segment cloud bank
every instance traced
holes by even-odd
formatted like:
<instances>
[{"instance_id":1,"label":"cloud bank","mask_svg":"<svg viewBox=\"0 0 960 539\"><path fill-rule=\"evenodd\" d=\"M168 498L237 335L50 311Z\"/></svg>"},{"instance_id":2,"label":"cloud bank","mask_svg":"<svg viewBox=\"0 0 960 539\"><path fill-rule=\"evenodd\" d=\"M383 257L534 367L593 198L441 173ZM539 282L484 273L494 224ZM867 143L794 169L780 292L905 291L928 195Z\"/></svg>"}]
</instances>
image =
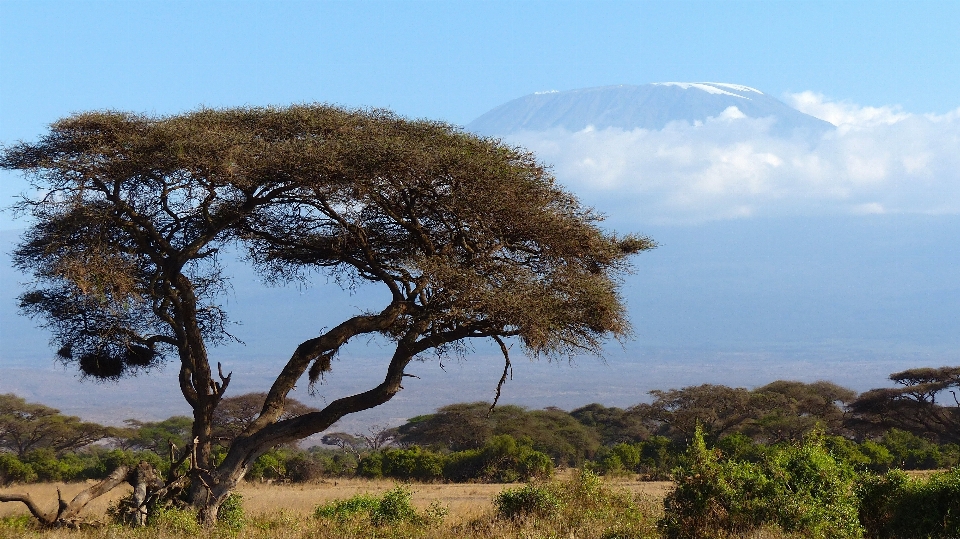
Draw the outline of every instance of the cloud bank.
<instances>
[{"instance_id":1,"label":"cloud bank","mask_svg":"<svg viewBox=\"0 0 960 539\"><path fill-rule=\"evenodd\" d=\"M611 216L649 223L689 223L755 216L907 213L932 214L960 214L960 108L944 115L906 113L898 107L866 107L847 102L830 101L820 94L805 92L788 96L786 101L797 109L836 125L837 129L820 136L798 134L790 139L771 134L772 118L752 119L731 107L718 116L701 123L673 122L661 130L586 129L575 132L560 129L512 134L506 141L533 150L543 162L551 163L559 181Z\"/></svg>"}]
</instances>

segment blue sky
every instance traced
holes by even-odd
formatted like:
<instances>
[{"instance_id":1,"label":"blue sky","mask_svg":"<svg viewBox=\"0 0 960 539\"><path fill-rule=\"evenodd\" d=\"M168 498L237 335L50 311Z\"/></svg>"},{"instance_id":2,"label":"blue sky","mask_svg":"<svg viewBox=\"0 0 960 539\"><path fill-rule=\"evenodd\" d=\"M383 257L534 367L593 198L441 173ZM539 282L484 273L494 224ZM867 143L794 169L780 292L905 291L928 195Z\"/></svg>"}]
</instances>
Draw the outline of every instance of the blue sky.
<instances>
[{"instance_id":1,"label":"blue sky","mask_svg":"<svg viewBox=\"0 0 960 539\"><path fill-rule=\"evenodd\" d=\"M0 141L36 137L46 123L73 111L108 107L169 114L195 107L274 104L309 101L392 108L402 114L465 123L502 102L534 91L626 83L712 80L750 85L773 95L808 90L873 106L899 104L909 111L943 113L960 106L960 2L808 1L618 2L507 1L273 2L142 2L3 0L0 4Z\"/></svg>"}]
</instances>

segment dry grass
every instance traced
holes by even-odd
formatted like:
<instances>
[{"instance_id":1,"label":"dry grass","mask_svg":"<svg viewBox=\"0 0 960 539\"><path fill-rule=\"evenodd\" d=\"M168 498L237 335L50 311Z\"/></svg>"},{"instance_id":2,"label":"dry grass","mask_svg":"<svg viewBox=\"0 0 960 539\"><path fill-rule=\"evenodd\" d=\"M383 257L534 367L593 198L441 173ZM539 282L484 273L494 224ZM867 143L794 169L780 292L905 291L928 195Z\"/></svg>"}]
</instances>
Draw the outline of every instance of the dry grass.
<instances>
[{"instance_id":1,"label":"dry grass","mask_svg":"<svg viewBox=\"0 0 960 539\"><path fill-rule=\"evenodd\" d=\"M433 526L395 525L378 528L363 518L339 524L318 520L311 515L318 504L363 493L379 494L394 487L396 482L353 479L343 479L305 485L273 485L254 483L243 484L238 490L243 495L246 524L240 532L223 529L202 532L190 518L157 527L138 529L104 526L80 530L37 530L27 518L6 518L0 522L0 539L183 539L187 537L212 537L216 539L333 539L402 538L443 539L558 538L598 539L621 523L585 519L581 524L536 519L520 522L498 520L494 515L492 499L504 489L518 485L488 484L412 484L413 504L421 509L436 501L450 508L449 515L442 524ZM630 533L608 536L641 539L658 539L655 523L662 513L662 500L672 487L670 482L643 482L627 479L610 479L605 483L614 490L630 492L633 496L642 520L626 522ZM39 484L4 489L0 492L27 492L51 507L56 501L56 488L61 488L65 496L72 496L84 488L84 484ZM129 492L119 488L85 509L88 520L102 520L107 505ZM27 514L21 503L0 504L0 516L22 515ZM789 539L788 535L771 529L744 536L753 539Z\"/></svg>"},{"instance_id":2,"label":"dry grass","mask_svg":"<svg viewBox=\"0 0 960 539\"><path fill-rule=\"evenodd\" d=\"M397 485L394 480L337 479L314 484L296 485L271 485L256 483L244 483L237 491L243 496L245 513L252 516L271 513L281 510L291 514L304 515L312 514L317 505L336 499L348 498L359 493L381 494ZM493 510L492 499L506 488L518 486L514 484L465 483L461 484L427 483L412 484L413 497L412 502L417 508L424 508L436 501L448 507L452 516L479 515ZM612 487L624 490L659 503L672 487L672 482L645 482L621 479L614 479L608 482Z\"/></svg>"},{"instance_id":3,"label":"dry grass","mask_svg":"<svg viewBox=\"0 0 960 539\"><path fill-rule=\"evenodd\" d=\"M42 483L12 486L0 489L1 494L28 493L42 509L54 510L57 506L57 489L61 491L63 498L68 501L81 491L98 482L93 480L82 483ZM84 508L82 514L94 519L101 519L110 505L132 492L132 488L128 485L123 485L94 500ZM0 503L0 518L19 515L28 515L29 513L24 505L18 502Z\"/></svg>"}]
</instances>

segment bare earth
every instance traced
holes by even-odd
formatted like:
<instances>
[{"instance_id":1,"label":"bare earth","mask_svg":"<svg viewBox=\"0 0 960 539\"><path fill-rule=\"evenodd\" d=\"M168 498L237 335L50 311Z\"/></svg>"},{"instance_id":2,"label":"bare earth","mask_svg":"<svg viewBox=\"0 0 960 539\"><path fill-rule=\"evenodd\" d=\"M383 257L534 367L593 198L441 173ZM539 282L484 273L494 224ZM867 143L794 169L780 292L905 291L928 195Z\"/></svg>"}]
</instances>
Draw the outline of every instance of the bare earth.
<instances>
[{"instance_id":1,"label":"bare earth","mask_svg":"<svg viewBox=\"0 0 960 539\"><path fill-rule=\"evenodd\" d=\"M238 490L243 497L245 513L252 515L281 512L304 515L312 514L317 505L331 500L347 498L359 493L379 493L394 487L398 482L386 480L338 479L309 484L282 485L259 483L243 483ZM480 514L491 509L494 496L505 489L520 486L516 484L430 484L414 483L410 485L415 506L425 507L434 501L439 501L450 509L451 513L464 516ZM84 483L49 483L22 485L0 488L0 493L29 493L41 507L53 509L57 503L57 488L61 490L63 497L68 500L94 482ZM624 479L614 479L607 482L612 486L659 501L672 489L672 482L643 482ZM131 490L129 486L119 487L90 503L81 513L92 519L102 518L110 504L127 495ZM20 503L0 503L0 517L27 514L25 506Z\"/></svg>"}]
</instances>

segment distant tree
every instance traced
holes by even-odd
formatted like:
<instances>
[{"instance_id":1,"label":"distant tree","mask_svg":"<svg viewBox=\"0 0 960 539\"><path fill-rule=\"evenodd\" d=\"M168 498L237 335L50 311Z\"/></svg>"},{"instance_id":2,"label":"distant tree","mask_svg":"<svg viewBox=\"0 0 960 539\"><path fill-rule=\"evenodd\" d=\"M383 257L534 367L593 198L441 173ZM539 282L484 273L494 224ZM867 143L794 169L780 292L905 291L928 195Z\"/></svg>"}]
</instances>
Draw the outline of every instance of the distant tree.
<instances>
[{"instance_id":1,"label":"distant tree","mask_svg":"<svg viewBox=\"0 0 960 539\"><path fill-rule=\"evenodd\" d=\"M639 442L650 437L651 433L640 415L615 407L607 407L597 403L593 403L574 410L569 414L582 424L597 431L603 445L610 446L621 443Z\"/></svg>"},{"instance_id":2,"label":"distant tree","mask_svg":"<svg viewBox=\"0 0 960 539\"><path fill-rule=\"evenodd\" d=\"M127 436L121 443L124 448L148 450L167 457L171 443L181 449L187 447L190 442L193 422L191 418L184 416L174 416L158 422L145 422L133 419L125 420Z\"/></svg>"},{"instance_id":3,"label":"distant tree","mask_svg":"<svg viewBox=\"0 0 960 539\"><path fill-rule=\"evenodd\" d=\"M938 368L917 368L891 374L890 379L898 386L891 388L877 388L863 393L851 403L848 425L862 436L882 436L888 429L895 428L943 443L960 443L960 402L956 393L960 388L960 367L942 367Z\"/></svg>"},{"instance_id":4,"label":"distant tree","mask_svg":"<svg viewBox=\"0 0 960 539\"><path fill-rule=\"evenodd\" d=\"M845 405L856 397L855 392L832 383L823 381L808 383L792 381L776 381L752 390L709 384L678 389L650 391L655 401L635 406L628 411L642 418L651 432L684 442L690 439L698 423L702 425L703 433L715 439L736 433L743 433L760 442L774 442L799 439L818 424L833 434L843 433Z\"/></svg>"},{"instance_id":5,"label":"distant tree","mask_svg":"<svg viewBox=\"0 0 960 539\"><path fill-rule=\"evenodd\" d=\"M94 423L81 421L78 417L62 415L58 410L41 404L27 403L26 400L13 394L1 394L0 399L0 451L10 451L21 457L31 451L39 449L49 449L57 453L74 450L111 436L113 432L110 428Z\"/></svg>"},{"instance_id":6,"label":"distant tree","mask_svg":"<svg viewBox=\"0 0 960 539\"><path fill-rule=\"evenodd\" d=\"M493 437L505 435L529 445L535 450L546 454L564 464L576 465L593 456L600 444L599 437L595 431L583 425L565 411L555 408L532 410L513 405L501 406L491 411L490 402L473 402L444 406L431 415L415 417L398 428L398 442L402 445L414 445L458 451L483 448Z\"/></svg>"},{"instance_id":7,"label":"distant tree","mask_svg":"<svg viewBox=\"0 0 960 539\"><path fill-rule=\"evenodd\" d=\"M267 398L267 393L262 392L258 393L249 393L232 397L226 397L221 400L214 414L212 421L213 436L222 443L231 441L238 436L257 419ZM304 414L317 411L317 409L306 405L293 398L287 398L281 420L297 417Z\"/></svg>"},{"instance_id":8,"label":"distant tree","mask_svg":"<svg viewBox=\"0 0 960 539\"><path fill-rule=\"evenodd\" d=\"M751 404L751 394L746 388L732 388L722 385L704 384L677 389L649 391L655 401L636 405L629 411L643 417L654 434L662 435L677 441L686 441L691 439L698 424L702 425L703 433L715 439L739 431L746 423L757 416Z\"/></svg>"},{"instance_id":9,"label":"distant tree","mask_svg":"<svg viewBox=\"0 0 960 539\"><path fill-rule=\"evenodd\" d=\"M822 381L811 383L780 380L752 390L751 395L756 417L740 430L761 442L798 441L818 424L830 434L846 434L844 427L845 407L857 397L856 392L830 382Z\"/></svg>"},{"instance_id":10,"label":"distant tree","mask_svg":"<svg viewBox=\"0 0 960 539\"><path fill-rule=\"evenodd\" d=\"M489 420L490 402L474 402L453 404L439 408L436 413L412 418L398 428L400 445L418 445L424 447L444 448L454 451L479 448L494 435L493 422ZM497 411L503 414L503 406Z\"/></svg>"},{"instance_id":11,"label":"distant tree","mask_svg":"<svg viewBox=\"0 0 960 539\"><path fill-rule=\"evenodd\" d=\"M335 446L339 448L343 451L351 454L359 460L362 456L363 452L368 449L365 439L358 436L342 432L325 433L321 438L321 442L326 445Z\"/></svg>"},{"instance_id":12,"label":"distant tree","mask_svg":"<svg viewBox=\"0 0 960 539\"><path fill-rule=\"evenodd\" d=\"M34 220L13 255L15 267L32 275L37 287L20 296L20 308L51 331L61 360L76 364L86 376L112 380L174 360L178 364L180 389L192 409L196 459L191 471L191 502L211 525L221 504L257 457L274 447L324 431L343 416L383 404L400 391L408 363L430 350L442 354L462 350L466 339L491 338L502 348L509 371L506 340L514 337L529 354L552 355L598 350L603 339L629 332L616 277L628 267L628 256L653 247L651 240L637 236L615 237L598 228L598 216L556 185L547 170L528 153L438 122L405 120L385 111L348 111L326 106L296 106L287 108L203 110L177 116L151 117L115 112L84 113L57 121L39 142L7 146L0 157L0 167L27 172L41 196L22 200L16 209ZM267 280L282 283L305 280L319 271L345 287L374 282L390 294L381 310L353 315L313 338L291 345L292 353L272 384L259 415L232 441L222 462L213 462L213 420L232 378L212 365L211 346L231 339L221 299L227 284L221 253L227 246L239 246ZM365 391L335 400L320 410L285 419L289 393L304 375L317 383L345 344L358 336L382 335L394 344L383 382Z\"/></svg>"}]
</instances>

